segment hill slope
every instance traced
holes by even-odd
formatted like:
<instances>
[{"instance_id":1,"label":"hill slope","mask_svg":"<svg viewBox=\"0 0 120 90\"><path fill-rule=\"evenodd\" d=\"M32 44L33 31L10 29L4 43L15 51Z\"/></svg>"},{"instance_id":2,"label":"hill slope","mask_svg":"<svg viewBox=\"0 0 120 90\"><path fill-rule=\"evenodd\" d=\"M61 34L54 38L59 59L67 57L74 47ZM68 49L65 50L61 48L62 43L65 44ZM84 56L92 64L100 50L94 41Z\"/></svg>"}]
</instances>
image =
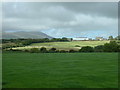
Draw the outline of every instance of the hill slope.
<instances>
[{"instance_id":1,"label":"hill slope","mask_svg":"<svg viewBox=\"0 0 120 90\"><path fill-rule=\"evenodd\" d=\"M18 32L8 32L10 33L6 32L3 32L2 34L2 38L5 39L12 39L23 38L27 39L28 38L36 39L41 38L49 38L49 39L53 37L47 35L47 34L40 32L36 32L32 31L30 32L20 31Z\"/></svg>"}]
</instances>

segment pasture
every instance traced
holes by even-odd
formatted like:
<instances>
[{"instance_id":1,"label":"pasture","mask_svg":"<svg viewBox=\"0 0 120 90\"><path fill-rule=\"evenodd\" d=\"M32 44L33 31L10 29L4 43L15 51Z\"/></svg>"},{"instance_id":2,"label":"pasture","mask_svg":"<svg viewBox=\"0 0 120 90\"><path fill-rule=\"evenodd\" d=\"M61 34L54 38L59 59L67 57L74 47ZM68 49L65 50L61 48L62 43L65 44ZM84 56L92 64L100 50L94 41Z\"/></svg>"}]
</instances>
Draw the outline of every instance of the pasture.
<instances>
[{"instance_id":1,"label":"pasture","mask_svg":"<svg viewBox=\"0 0 120 90\"><path fill-rule=\"evenodd\" d=\"M117 88L118 86L118 53L35 53L15 52L17 53L11 52L7 52L3 53L3 88Z\"/></svg>"},{"instance_id":2,"label":"pasture","mask_svg":"<svg viewBox=\"0 0 120 90\"><path fill-rule=\"evenodd\" d=\"M100 45L104 45L105 43L109 43L109 41L107 40L103 41L78 41L64 42L54 42L40 43L34 43L28 46L22 47L12 48L15 49L25 49L36 48L47 47L45 48L49 49L53 47L58 49L59 50L71 50L69 49L79 50L81 47L86 46L92 46L92 47Z\"/></svg>"}]
</instances>

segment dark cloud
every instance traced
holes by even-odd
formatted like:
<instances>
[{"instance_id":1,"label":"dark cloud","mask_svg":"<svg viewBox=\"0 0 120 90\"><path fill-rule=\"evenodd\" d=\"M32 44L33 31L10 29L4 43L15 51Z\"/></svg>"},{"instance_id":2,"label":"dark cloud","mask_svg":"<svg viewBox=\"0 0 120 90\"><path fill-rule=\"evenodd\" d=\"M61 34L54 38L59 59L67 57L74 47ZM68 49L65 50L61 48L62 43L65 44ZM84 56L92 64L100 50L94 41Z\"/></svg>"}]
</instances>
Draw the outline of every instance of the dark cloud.
<instances>
[{"instance_id":1,"label":"dark cloud","mask_svg":"<svg viewBox=\"0 0 120 90\"><path fill-rule=\"evenodd\" d=\"M9 3L5 2L7 3L3 3L3 30L5 31L14 30L12 31L23 30L29 30L33 31L33 30L46 32L46 33L51 35L52 36L59 36L57 37L64 35L66 31L67 32L66 36L72 36L73 32L74 34L76 33L78 34L85 31L91 31L91 30L95 31L101 30L99 31L104 31L109 32L105 34L108 35L112 32L117 32L117 27L118 21L117 23L118 15L118 4L113 2L105 2L101 3L85 2L86 3L80 2L68 2L60 3L52 2L48 3L38 2L26 2L28 3L22 2L13 2Z\"/></svg>"},{"instance_id":2,"label":"dark cloud","mask_svg":"<svg viewBox=\"0 0 120 90\"><path fill-rule=\"evenodd\" d=\"M73 11L73 12L80 13L88 14L93 15L103 16L107 17L116 18L118 17L118 13L117 15L118 11L118 3L112 2L86 2L88 3L84 2L80 2L82 3L74 2L76 3L70 3L66 4L66 3L61 4L66 8Z\"/></svg>"}]
</instances>

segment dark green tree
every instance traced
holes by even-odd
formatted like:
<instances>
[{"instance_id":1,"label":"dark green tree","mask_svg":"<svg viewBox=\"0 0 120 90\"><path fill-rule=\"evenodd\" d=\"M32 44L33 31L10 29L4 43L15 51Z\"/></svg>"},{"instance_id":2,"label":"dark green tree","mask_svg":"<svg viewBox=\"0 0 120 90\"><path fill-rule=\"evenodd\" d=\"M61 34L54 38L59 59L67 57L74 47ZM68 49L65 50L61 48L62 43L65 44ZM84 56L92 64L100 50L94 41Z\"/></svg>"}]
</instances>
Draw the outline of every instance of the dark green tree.
<instances>
[{"instance_id":1,"label":"dark green tree","mask_svg":"<svg viewBox=\"0 0 120 90\"><path fill-rule=\"evenodd\" d=\"M38 48L33 48L29 51L32 53L39 53L39 52Z\"/></svg>"},{"instance_id":2,"label":"dark green tree","mask_svg":"<svg viewBox=\"0 0 120 90\"><path fill-rule=\"evenodd\" d=\"M119 46L116 41L110 41L110 43L108 43L104 44L104 46L103 50L106 52L118 52L119 50Z\"/></svg>"},{"instance_id":3,"label":"dark green tree","mask_svg":"<svg viewBox=\"0 0 120 90\"><path fill-rule=\"evenodd\" d=\"M109 40L113 40L114 39L113 36L109 36Z\"/></svg>"},{"instance_id":4,"label":"dark green tree","mask_svg":"<svg viewBox=\"0 0 120 90\"><path fill-rule=\"evenodd\" d=\"M119 35L114 39L119 40L120 40L120 35Z\"/></svg>"},{"instance_id":5,"label":"dark green tree","mask_svg":"<svg viewBox=\"0 0 120 90\"><path fill-rule=\"evenodd\" d=\"M72 49L71 50L70 48L69 53L71 53L78 52L76 51Z\"/></svg>"},{"instance_id":6,"label":"dark green tree","mask_svg":"<svg viewBox=\"0 0 120 90\"><path fill-rule=\"evenodd\" d=\"M103 52L103 50L104 46L102 45L97 45L99 46L95 46L94 49L95 52Z\"/></svg>"},{"instance_id":7,"label":"dark green tree","mask_svg":"<svg viewBox=\"0 0 120 90\"><path fill-rule=\"evenodd\" d=\"M94 52L94 51L93 47L87 46L83 47L78 51L81 52Z\"/></svg>"},{"instance_id":8,"label":"dark green tree","mask_svg":"<svg viewBox=\"0 0 120 90\"><path fill-rule=\"evenodd\" d=\"M49 51L49 52L54 53L56 52L56 48L51 48Z\"/></svg>"},{"instance_id":9,"label":"dark green tree","mask_svg":"<svg viewBox=\"0 0 120 90\"><path fill-rule=\"evenodd\" d=\"M46 53L47 51L48 50L44 47L41 47L40 50L41 53Z\"/></svg>"},{"instance_id":10,"label":"dark green tree","mask_svg":"<svg viewBox=\"0 0 120 90\"><path fill-rule=\"evenodd\" d=\"M61 50L58 52L63 53L67 53L69 51Z\"/></svg>"},{"instance_id":11,"label":"dark green tree","mask_svg":"<svg viewBox=\"0 0 120 90\"><path fill-rule=\"evenodd\" d=\"M64 37L60 40L63 41L67 41L69 40L65 37Z\"/></svg>"}]
</instances>

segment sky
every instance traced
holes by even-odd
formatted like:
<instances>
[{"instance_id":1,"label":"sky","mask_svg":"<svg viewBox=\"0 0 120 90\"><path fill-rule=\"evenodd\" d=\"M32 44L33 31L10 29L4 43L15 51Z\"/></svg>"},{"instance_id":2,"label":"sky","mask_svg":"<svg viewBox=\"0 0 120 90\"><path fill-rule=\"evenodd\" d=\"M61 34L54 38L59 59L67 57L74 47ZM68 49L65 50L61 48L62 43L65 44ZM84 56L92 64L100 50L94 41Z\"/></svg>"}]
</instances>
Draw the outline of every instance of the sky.
<instances>
[{"instance_id":1,"label":"sky","mask_svg":"<svg viewBox=\"0 0 120 90\"><path fill-rule=\"evenodd\" d=\"M3 28L2 30L7 32L22 31L40 31L45 33L53 37L57 37L55 38L62 37L84 37L93 38L98 36L100 37L104 37L106 38L111 35L115 37L116 36L118 35L118 3L116 2L5 2L4 1L2 10L3 22Z\"/></svg>"}]
</instances>

